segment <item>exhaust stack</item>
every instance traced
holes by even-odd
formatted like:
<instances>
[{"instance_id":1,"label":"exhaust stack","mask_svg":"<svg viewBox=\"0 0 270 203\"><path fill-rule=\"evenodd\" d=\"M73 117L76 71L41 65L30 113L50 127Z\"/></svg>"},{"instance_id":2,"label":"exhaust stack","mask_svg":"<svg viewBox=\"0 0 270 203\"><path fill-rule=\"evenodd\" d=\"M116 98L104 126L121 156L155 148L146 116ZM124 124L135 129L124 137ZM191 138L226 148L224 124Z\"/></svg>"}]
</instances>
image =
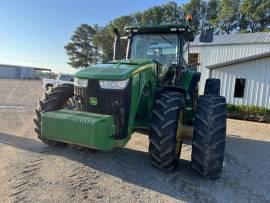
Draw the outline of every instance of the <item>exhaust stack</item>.
<instances>
[{"instance_id":1,"label":"exhaust stack","mask_svg":"<svg viewBox=\"0 0 270 203\"><path fill-rule=\"evenodd\" d=\"M120 34L117 28L114 28L115 37L114 44L114 49L113 60L117 60L121 59L121 45Z\"/></svg>"}]
</instances>

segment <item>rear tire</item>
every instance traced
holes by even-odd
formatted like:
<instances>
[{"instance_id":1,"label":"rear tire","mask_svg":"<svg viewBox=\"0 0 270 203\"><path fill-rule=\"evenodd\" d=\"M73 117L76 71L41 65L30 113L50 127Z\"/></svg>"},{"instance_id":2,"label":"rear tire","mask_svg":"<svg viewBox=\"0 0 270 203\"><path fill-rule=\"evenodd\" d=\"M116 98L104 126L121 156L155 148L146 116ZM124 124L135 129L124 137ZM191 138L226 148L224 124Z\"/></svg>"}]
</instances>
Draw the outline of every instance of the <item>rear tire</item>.
<instances>
[{"instance_id":1,"label":"rear tire","mask_svg":"<svg viewBox=\"0 0 270 203\"><path fill-rule=\"evenodd\" d=\"M197 108L195 117L193 137L192 146L192 150L191 165L193 170L202 176L211 179L216 179L220 178L222 172L224 156L226 137L226 120L227 116L226 107L226 99L221 96L203 95L198 98Z\"/></svg>"},{"instance_id":2,"label":"rear tire","mask_svg":"<svg viewBox=\"0 0 270 203\"><path fill-rule=\"evenodd\" d=\"M69 100L69 98L73 97L74 93L74 89L73 85L64 84L53 89L52 88L52 92L48 94L48 93L45 92L42 98L38 101L38 105L36 109L35 110L36 115L34 119L35 128L35 132L36 132L39 139L46 144L51 146L58 145L63 145L64 143L59 142L48 139L42 136L41 131L41 115L46 112L58 110L63 108L65 103Z\"/></svg>"},{"instance_id":3,"label":"rear tire","mask_svg":"<svg viewBox=\"0 0 270 203\"><path fill-rule=\"evenodd\" d=\"M211 95L220 96L220 80L218 79L210 78L206 80L205 86L204 95Z\"/></svg>"},{"instance_id":4,"label":"rear tire","mask_svg":"<svg viewBox=\"0 0 270 203\"><path fill-rule=\"evenodd\" d=\"M185 102L183 93L168 91L163 91L158 93L155 100L154 108L152 114L152 121L150 129L149 138L149 153L152 160L152 165L160 169L165 170L174 170L176 167L179 159L179 155L176 151L176 134L179 117L180 110L184 108Z\"/></svg>"}]
</instances>

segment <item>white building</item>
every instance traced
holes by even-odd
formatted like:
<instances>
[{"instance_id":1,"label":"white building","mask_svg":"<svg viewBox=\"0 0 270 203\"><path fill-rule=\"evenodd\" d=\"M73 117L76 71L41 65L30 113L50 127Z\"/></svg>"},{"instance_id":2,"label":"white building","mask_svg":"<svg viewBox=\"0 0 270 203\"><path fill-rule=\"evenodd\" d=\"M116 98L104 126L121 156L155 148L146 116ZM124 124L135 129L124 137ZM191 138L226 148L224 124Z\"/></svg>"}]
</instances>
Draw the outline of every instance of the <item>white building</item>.
<instances>
[{"instance_id":1,"label":"white building","mask_svg":"<svg viewBox=\"0 0 270 203\"><path fill-rule=\"evenodd\" d=\"M191 57L191 63L199 63L198 69L201 73L201 81L199 89L199 94L203 94L205 81L209 77L221 79L221 94L227 98L227 103L234 104L252 105L269 108L270 110L270 33L262 33L233 34L229 35L214 36L214 41L211 43L200 43L196 37L195 41L191 45L190 49Z\"/></svg>"}]
</instances>

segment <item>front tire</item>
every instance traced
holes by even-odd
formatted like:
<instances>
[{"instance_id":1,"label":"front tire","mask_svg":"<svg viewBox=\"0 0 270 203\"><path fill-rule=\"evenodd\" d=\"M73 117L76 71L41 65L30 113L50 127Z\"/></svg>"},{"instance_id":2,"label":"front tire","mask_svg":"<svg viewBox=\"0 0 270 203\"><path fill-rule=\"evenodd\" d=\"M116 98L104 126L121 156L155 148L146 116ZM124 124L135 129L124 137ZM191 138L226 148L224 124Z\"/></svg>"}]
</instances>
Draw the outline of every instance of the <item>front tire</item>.
<instances>
[{"instance_id":1,"label":"front tire","mask_svg":"<svg viewBox=\"0 0 270 203\"><path fill-rule=\"evenodd\" d=\"M203 95L198 98L198 102L196 112L194 126L194 130L192 144L192 152L191 165L193 170L202 176L211 179L216 179L220 178L222 172L223 166L224 155L226 138L226 121L227 117L226 106L226 100L223 96Z\"/></svg>"},{"instance_id":2,"label":"front tire","mask_svg":"<svg viewBox=\"0 0 270 203\"><path fill-rule=\"evenodd\" d=\"M179 158L179 153L176 146L176 135L179 118L180 111L184 109L185 102L183 93L168 91L163 91L157 94L152 115L152 121L150 129L149 140L149 153L152 160L152 165L160 169L167 170L173 170L176 168Z\"/></svg>"},{"instance_id":3,"label":"front tire","mask_svg":"<svg viewBox=\"0 0 270 203\"><path fill-rule=\"evenodd\" d=\"M53 89L52 88L52 92L48 94L48 93L45 92L42 98L39 100L37 108L35 110L36 115L35 116L34 120L35 128L35 132L36 132L39 139L46 144L52 146L59 144L63 144L62 143L48 139L42 136L41 131L41 124L42 126L41 119L41 115L46 112L58 110L64 108L65 105L69 99L73 97L74 93L74 89L73 85L64 84Z\"/></svg>"}]
</instances>

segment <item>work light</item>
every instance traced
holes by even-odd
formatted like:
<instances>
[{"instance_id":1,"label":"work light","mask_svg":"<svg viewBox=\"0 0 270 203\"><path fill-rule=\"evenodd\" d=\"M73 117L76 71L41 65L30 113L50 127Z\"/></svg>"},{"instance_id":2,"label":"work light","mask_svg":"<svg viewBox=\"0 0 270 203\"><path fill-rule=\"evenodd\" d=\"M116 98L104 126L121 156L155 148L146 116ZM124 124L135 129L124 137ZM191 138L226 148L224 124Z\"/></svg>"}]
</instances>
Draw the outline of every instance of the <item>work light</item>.
<instances>
[{"instance_id":1,"label":"work light","mask_svg":"<svg viewBox=\"0 0 270 203\"><path fill-rule=\"evenodd\" d=\"M177 31L177 28L170 28L170 31Z\"/></svg>"},{"instance_id":2,"label":"work light","mask_svg":"<svg viewBox=\"0 0 270 203\"><path fill-rule=\"evenodd\" d=\"M83 87L87 87L88 83L88 80L86 79L75 78L74 81L74 85L76 86Z\"/></svg>"},{"instance_id":3,"label":"work light","mask_svg":"<svg viewBox=\"0 0 270 203\"><path fill-rule=\"evenodd\" d=\"M122 89L126 88L127 84L128 86L129 79L125 79L127 80L112 81L106 80L100 80L99 83L101 88L104 89Z\"/></svg>"}]
</instances>

